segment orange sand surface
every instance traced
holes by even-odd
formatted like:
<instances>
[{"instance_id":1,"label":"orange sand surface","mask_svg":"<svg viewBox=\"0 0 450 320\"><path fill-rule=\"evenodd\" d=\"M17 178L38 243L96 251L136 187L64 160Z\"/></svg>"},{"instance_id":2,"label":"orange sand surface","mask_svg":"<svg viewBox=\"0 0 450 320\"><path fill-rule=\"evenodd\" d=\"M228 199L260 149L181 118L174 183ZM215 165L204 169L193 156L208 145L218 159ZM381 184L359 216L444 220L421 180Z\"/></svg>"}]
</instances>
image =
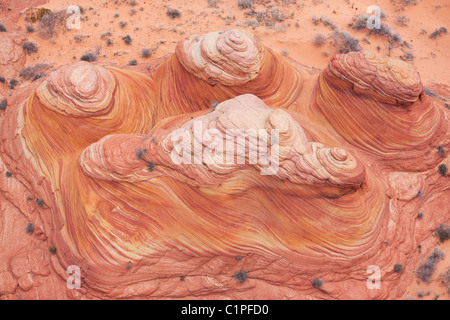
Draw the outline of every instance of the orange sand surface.
<instances>
[{"instance_id":1,"label":"orange sand surface","mask_svg":"<svg viewBox=\"0 0 450 320\"><path fill-rule=\"evenodd\" d=\"M179 40L191 34L199 34L236 27L248 29L261 38L264 44L280 53L287 51L288 56L308 66L324 69L335 49L326 42L323 47L318 48L314 46L313 39L317 32L328 36L333 31L321 23L314 25L312 18L327 17L342 30L348 30L359 40L363 50L376 50L377 46L381 47L380 53L387 54L388 41L381 37L372 35L367 38L370 44L361 40L367 35L364 31L356 32L347 26L355 15L366 13L367 6L377 4L388 16L383 22L389 25L394 32L400 33L402 39L411 43L412 51L415 56L414 63L417 67L425 84L438 80L441 83L450 83L447 66L450 60L450 37L441 37L434 40L429 38L430 33L443 26L448 26L450 14L450 2L443 0L420 1L416 6L408 6L404 11L396 11L396 7L389 0L379 1L368 0L352 1L256 1L255 11L264 11L272 5L277 7L280 13L285 15L288 19L268 27L261 25L254 27L245 25L251 20L256 18L244 15L248 10L238 9L236 0L219 0L216 7L208 7L207 0L185 1L170 0L138 1L134 8L124 1L90 1L50 0L41 6L54 10L64 10L71 5L75 4L85 9L79 30L65 30L58 38L43 41L37 34L30 34L29 39L37 42L41 48L38 54L29 57L27 65L43 62L59 65L75 62L86 52L94 52L100 47L99 61L107 63L113 61L118 65L126 65L132 59L137 59L139 63L147 63L140 55L142 48L158 48L153 55L160 56L172 53ZM181 16L173 20L166 15L167 8L174 8L180 10ZM112 33L113 46L107 46L100 36L108 31ZM395 23L396 17L405 14L409 20L406 26L400 26ZM14 25L14 29L24 30L25 22L22 15L19 21ZM128 34L133 38L131 46L125 45L121 38ZM404 54L401 49L394 49L391 56L397 58ZM73 37L77 35L86 36L79 44L75 42ZM119 25L120 20L128 23L123 29ZM132 8L138 11L134 15L129 15ZM23 5L29 1L18 1ZM421 29L425 30L427 34L421 34ZM328 52L328 58L323 52Z\"/></svg>"}]
</instances>

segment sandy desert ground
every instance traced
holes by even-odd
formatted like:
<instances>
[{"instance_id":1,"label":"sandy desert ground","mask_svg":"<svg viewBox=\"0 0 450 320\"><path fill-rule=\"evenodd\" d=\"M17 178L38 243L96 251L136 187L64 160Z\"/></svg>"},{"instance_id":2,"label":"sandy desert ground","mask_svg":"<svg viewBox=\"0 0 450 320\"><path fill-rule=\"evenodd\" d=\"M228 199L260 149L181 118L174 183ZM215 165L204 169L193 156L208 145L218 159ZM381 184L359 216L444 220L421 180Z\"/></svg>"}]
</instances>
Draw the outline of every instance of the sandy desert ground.
<instances>
[{"instance_id":1,"label":"sandy desert ground","mask_svg":"<svg viewBox=\"0 0 450 320\"><path fill-rule=\"evenodd\" d=\"M438 92L446 104L450 103L450 34L445 32L432 36L433 32L443 28L450 28L450 0L417 0L415 4L406 5L399 0L346 0L255 0L251 8L238 8L238 0L138 0L134 1L116 0L0 0L0 22L8 32L17 31L37 46L37 51L27 54L25 63L19 63L5 75L6 81L16 78L19 82L14 90L7 88L0 92L6 98L12 97L33 82L33 77L40 72L47 74L58 67L77 62L86 54L95 55L96 59L93 63L100 66L114 66L146 73L152 72L163 60L158 58L172 55L179 41L190 35L237 28L250 31L266 46L287 59L291 58L304 66L322 71L339 48L334 42L334 30L347 31L355 38L363 51L371 51L410 62L416 66L425 88L432 94ZM420 282L416 276L407 277L407 289L398 299L438 300L450 300L448 288L438 276L450 270L450 241L441 244L431 232L421 244L420 257L412 268L417 269L437 246L447 254L438 264L431 283ZM355 31L356 17L365 13L370 5L378 5L383 12L381 22L391 29L390 35L368 34L367 29ZM16 292L4 291L0 282L0 299L34 298L27 294L31 285L20 284L27 281L22 279ZM81 10L79 29L68 29L66 25L67 18L66 9L73 5L78 6ZM55 12L61 12L59 17L45 25L33 19L43 7ZM8 221L24 224L27 218L12 218L1 221L3 229L11 228L11 236L18 235L19 231L7 226ZM27 67L33 67L42 64L27 78L18 74ZM10 271L11 267L0 260L0 273ZM172 18L167 15L169 8L178 10L179 16ZM324 35L322 43L317 40L318 34ZM45 290L36 295L46 297ZM64 293L59 298L65 298L70 294ZM445 190L450 186L447 178ZM127 35L131 38L128 42L124 39ZM438 211L440 207L427 208ZM20 248L19 242L15 242L14 246ZM392 34L399 38L392 41ZM8 237L5 231L1 237ZM448 206L442 210L450 210ZM420 297L420 290L424 295Z\"/></svg>"}]
</instances>

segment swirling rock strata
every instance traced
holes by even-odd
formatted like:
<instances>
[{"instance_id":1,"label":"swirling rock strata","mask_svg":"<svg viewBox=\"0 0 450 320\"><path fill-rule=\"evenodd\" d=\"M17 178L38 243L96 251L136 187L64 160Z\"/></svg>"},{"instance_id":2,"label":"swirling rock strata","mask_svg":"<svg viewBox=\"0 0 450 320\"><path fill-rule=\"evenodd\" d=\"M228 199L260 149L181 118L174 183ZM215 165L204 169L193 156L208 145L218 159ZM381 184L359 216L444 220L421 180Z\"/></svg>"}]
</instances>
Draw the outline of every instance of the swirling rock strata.
<instances>
[{"instance_id":1,"label":"swirling rock strata","mask_svg":"<svg viewBox=\"0 0 450 320\"><path fill-rule=\"evenodd\" d=\"M294 183L319 186L358 187L363 183L365 175L365 167L345 150L338 148L327 148L316 142L310 142L301 126L286 112L280 109L274 110L265 105L261 100L253 95L242 95L219 104L214 111L188 121L179 126L176 120L169 122L172 128L162 127L149 133L152 138L119 135L107 136L89 147L81 154L80 165L87 174L95 178L116 181L140 182L164 174L194 185L217 186L244 170L257 169L261 174L289 180ZM156 167L155 171L148 169L149 163ZM182 116L177 119L182 122L186 117Z\"/></svg>"},{"instance_id":2,"label":"swirling rock strata","mask_svg":"<svg viewBox=\"0 0 450 320\"><path fill-rule=\"evenodd\" d=\"M65 66L49 75L49 76L36 91L37 96L43 105L50 109L66 115L87 117L100 115L106 112L113 95L115 88L115 80L110 71L100 67L97 67L90 63L81 61L73 65Z\"/></svg>"},{"instance_id":3,"label":"swirling rock strata","mask_svg":"<svg viewBox=\"0 0 450 320\"><path fill-rule=\"evenodd\" d=\"M214 32L201 36L193 35L179 42L176 51L176 55L183 66L189 72L195 76L208 82L213 85L220 83L227 86L237 86L242 85L253 79L258 75L265 52L265 50L252 34L246 31L230 30L226 31Z\"/></svg>"},{"instance_id":4,"label":"swirling rock strata","mask_svg":"<svg viewBox=\"0 0 450 320\"><path fill-rule=\"evenodd\" d=\"M418 170L434 167L440 157L434 151L443 140L447 131L448 124L445 119L443 110L436 107L428 96L424 93L423 88L419 75L413 66L405 62L389 58L383 58L376 54L357 52L353 52L346 55L337 55L332 58L327 68L320 73L316 89L317 95L308 112L315 113L313 117L324 118L333 129L350 144L380 159L389 161L391 166L410 170L414 167Z\"/></svg>"},{"instance_id":5,"label":"swirling rock strata","mask_svg":"<svg viewBox=\"0 0 450 320\"><path fill-rule=\"evenodd\" d=\"M386 58L374 52L351 52L344 55L337 55L333 57L328 65L327 70L329 74L347 81L362 89L367 90L395 101L398 103L411 103L417 101L420 95L423 90L423 86L419 74L413 65L401 60L390 58Z\"/></svg>"},{"instance_id":6,"label":"swirling rock strata","mask_svg":"<svg viewBox=\"0 0 450 320\"><path fill-rule=\"evenodd\" d=\"M158 121L171 116L203 110L223 101L248 93L254 94L272 108L285 108L294 103L300 94L302 83L300 72L280 56L262 45L258 39L246 31L233 29L223 32L215 32L204 35L193 35L181 41L177 46L175 54L165 63L158 67L152 77L155 83L155 100L159 103Z\"/></svg>"},{"instance_id":7,"label":"swirling rock strata","mask_svg":"<svg viewBox=\"0 0 450 320\"><path fill-rule=\"evenodd\" d=\"M2 246L9 249L1 253L0 278L5 285L0 290L3 296L73 298L199 298L341 298L399 298L413 278L414 265L420 257L416 247L431 235L433 225L450 219L448 182L438 171L439 164L446 162L434 146L449 147L448 120L442 107L423 94L421 84L414 72L406 71L399 76L390 73L388 65L405 70L412 70L409 65L364 54L351 54L333 57L327 70L316 73L281 58L245 32L230 31L202 36L200 47L192 37L182 41L175 54L157 68L151 76L111 67L101 67L81 62L58 69L23 97L12 97L7 108L1 115L1 146L0 183L2 202L1 225L10 227L13 215L24 229L26 221L32 221L36 228L26 242L18 243L1 236ZM228 152L209 153L212 161L195 162L197 152L218 151L212 147L225 143L228 129L236 133L260 129L269 133L257 145L250 139L232 139L232 147L258 151L266 148L277 158L279 169L268 176L260 173L268 164L246 155L233 154L231 163L225 164L212 156L227 156ZM82 289L66 290L67 266L80 266ZM378 291L367 288L368 267L376 265L382 272L382 286ZM181 133L189 139L180 144L194 163L175 163L172 156ZM420 209L435 206L442 208L439 215L430 210L425 227L416 218ZM232 276L241 270L247 270L249 279L242 284ZM311 285L312 278L325 279L320 290ZM239 54L245 46L259 49L244 57ZM405 266L401 274L394 272L395 263ZM205 134L217 132L216 145ZM236 41L238 46L228 46L226 41ZM206 63L214 63L214 68L202 68ZM48 253L48 247L56 248L56 254ZM243 74L251 75L245 83ZM9 252L19 252L15 258Z\"/></svg>"}]
</instances>

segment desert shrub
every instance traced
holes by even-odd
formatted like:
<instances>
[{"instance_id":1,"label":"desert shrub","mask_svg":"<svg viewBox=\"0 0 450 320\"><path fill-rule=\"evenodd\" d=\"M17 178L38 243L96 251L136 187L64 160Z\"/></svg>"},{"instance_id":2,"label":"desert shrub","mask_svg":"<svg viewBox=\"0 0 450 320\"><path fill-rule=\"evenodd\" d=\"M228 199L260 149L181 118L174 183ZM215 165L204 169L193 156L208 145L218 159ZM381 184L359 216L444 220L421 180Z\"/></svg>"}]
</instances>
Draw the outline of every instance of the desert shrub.
<instances>
[{"instance_id":1,"label":"desert shrub","mask_svg":"<svg viewBox=\"0 0 450 320\"><path fill-rule=\"evenodd\" d=\"M155 168L155 164L154 162L150 162L145 166L147 166L147 170L151 172L153 172Z\"/></svg>"},{"instance_id":2,"label":"desert shrub","mask_svg":"<svg viewBox=\"0 0 450 320\"><path fill-rule=\"evenodd\" d=\"M129 65L132 66L136 66L137 64L137 60L135 59L133 59L129 61Z\"/></svg>"},{"instance_id":3,"label":"desert shrub","mask_svg":"<svg viewBox=\"0 0 450 320\"><path fill-rule=\"evenodd\" d=\"M35 31L33 30L35 30L33 25L27 25L29 24L25 25L25 27L27 31L27 32L31 33Z\"/></svg>"},{"instance_id":4,"label":"desert shrub","mask_svg":"<svg viewBox=\"0 0 450 320\"><path fill-rule=\"evenodd\" d=\"M234 274L234 277L238 282L243 283L248 279L248 274L246 270L242 270L237 272Z\"/></svg>"},{"instance_id":5,"label":"desert shrub","mask_svg":"<svg viewBox=\"0 0 450 320\"><path fill-rule=\"evenodd\" d=\"M409 21L409 20L406 15L400 15L398 16L397 16L395 21L396 23L397 24L401 26L406 26L408 21Z\"/></svg>"},{"instance_id":6,"label":"desert shrub","mask_svg":"<svg viewBox=\"0 0 450 320\"><path fill-rule=\"evenodd\" d=\"M402 42L402 39L399 33L394 33L389 39L390 42L394 43L398 43ZM401 45L405 45L408 46L407 42L406 41Z\"/></svg>"},{"instance_id":7,"label":"desert shrub","mask_svg":"<svg viewBox=\"0 0 450 320\"><path fill-rule=\"evenodd\" d=\"M326 40L326 36L320 33L319 33L315 35L313 41L314 41L314 45L317 47L318 47L322 46L325 42Z\"/></svg>"},{"instance_id":8,"label":"desert shrub","mask_svg":"<svg viewBox=\"0 0 450 320\"><path fill-rule=\"evenodd\" d=\"M391 29L386 23L382 22L381 21L380 28L375 28L370 30L369 33L369 34L373 34L388 37L392 37L392 31Z\"/></svg>"},{"instance_id":9,"label":"desert shrub","mask_svg":"<svg viewBox=\"0 0 450 320\"><path fill-rule=\"evenodd\" d=\"M436 235L439 239L440 242L444 242L450 239L450 226L449 226L445 224L440 224L436 229L435 231Z\"/></svg>"},{"instance_id":10,"label":"desert shrub","mask_svg":"<svg viewBox=\"0 0 450 320\"><path fill-rule=\"evenodd\" d=\"M1 83L5 83L6 79L2 76L0 76L0 81Z\"/></svg>"},{"instance_id":11,"label":"desert shrub","mask_svg":"<svg viewBox=\"0 0 450 320\"><path fill-rule=\"evenodd\" d=\"M415 57L413 53L411 52L404 52L404 54L400 56L401 59L405 61L410 61L414 59Z\"/></svg>"},{"instance_id":12,"label":"desert shrub","mask_svg":"<svg viewBox=\"0 0 450 320\"><path fill-rule=\"evenodd\" d=\"M439 261L444 259L445 257L445 253L438 247L436 247L432 252L429 258L433 260L438 262ZM450 233L449 234L450 236Z\"/></svg>"},{"instance_id":13,"label":"desert shrub","mask_svg":"<svg viewBox=\"0 0 450 320\"><path fill-rule=\"evenodd\" d=\"M33 82L45 76L45 72L42 71L38 73L33 76L32 81Z\"/></svg>"},{"instance_id":14,"label":"desert shrub","mask_svg":"<svg viewBox=\"0 0 450 320\"><path fill-rule=\"evenodd\" d=\"M52 254L56 254L57 249L54 247L49 247L49 252Z\"/></svg>"},{"instance_id":15,"label":"desert shrub","mask_svg":"<svg viewBox=\"0 0 450 320\"><path fill-rule=\"evenodd\" d=\"M238 3L238 7L242 9L248 9L252 8L253 4L253 0L238 0L237 3Z\"/></svg>"},{"instance_id":16,"label":"desert shrub","mask_svg":"<svg viewBox=\"0 0 450 320\"><path fill-rule=\"evenodd\" d=\"M0 101L0 110L5 110L7 107L7 99L2 99L4 100Z\"/></svg>"},{"instance_id":17,"label":"desert shrub","mask_svg":"<svg viewBox=\"0 0 450 320\"><path fill-rule=\"evenodd\" d=\"M316 278L312 280L312 284L315 288L319 288L322 287L324 281L322 281L324 280L320 278Z\"/></svg>"},{"instance_id":18,"label":"desert shrub","mask_svg":"<svg viewBox=\"0 0 450 320\"><path fill-rule=\"evenodd\" d=\"M273 6L273 7L268 8L264 11L257 12L253 9L245 13L246 16L253 16L256 18L256 22L254 18L252 21L246 22L247 25L254 26L262 25L273 28L278 22L282 22L288 18L285 14L279 11L277 7ZM279 31L286 31L285 28L287 28L283 25L278 28Z\"/></svg>"},{"instance_id":19,"label":"desert shrub","mask_svg":"<svg viewBox=\"0 0 450 320\"><path fill-rule=\"evenodd\" d=\"M208 0L208 7L212 7L217 8L217 4L219 0Z\"/></svg>"},{"instance_id":20,"label":"desert shrub","mask_svg":"<svg viewBox=\"0 0 450 320\"><path fill-rule=\"evenodd\" d=\"M80 59L81 61L92 62L97 61L97 55L95 53L89 52L90 53L85 53Z\"/></svg>"},{"instance_id":21,"label":"desert shrub","mask_svg":"<svg viewBox=\"0 0 450 320\"><path fill-rule=\"evenodd\" d=\"M419 267L417 271L417 277L421 279L423 281L427 283L429 283L432 276L435 270L435 264L430 261L427 260L426 262L419 266Z\"/></svg>"},{"instance_id":22,"label":"desert shrub","mask_svg":"<svg viewBox=\"0 0 450 320\"><path fill-rule=\"evenodd\" d=\"M104 39L111 36L113 34L109 31L106 32L101 35L101 39Z\"/></svg>"},{"instance_id":23,"label":"desert shrub","mask_svg":"<svg viewBox=\"0 0 450 320\"><path fill-rule=\"evenodd\" d=\"M147 149L143 149L139 147L139 148L136 149L135 152L136 157L143 160L144 158L145 160L145 155L147 151Z\"/></svg>"},{"instance_id":24,"label":"desert shrub","mask_svg":"<svg viewBox=\"0 0 450 320\"><path fill-rule=\"evenodd\" d=\"M6 177L10 178L11 177L14 175L9 171L6 171Z\"/></svg>"},{"instance_id":25,"label":"desert shrub","mask_svg":"<svg viewBox=\"0 0 450 320\"><path fill-rule=\"evenodd\" d=\"M11 78L9 84L10 82L10 89L14 89L16 85L20 84L19 83L19 81L14 78Z\"/></svg>"},{"instance_id":26,"label":"desert shrub","mask_svg":"<svg viewBox=\"0 0 450 320\"><path fill-rule=\"evenodd\" d=\"M176 9L168 9L166 13L167 17L168 16L172 19L174 19L180 17L180 12Z\"/></svg>"},{"instance_id":27,"label":"desert shrub","mask_svg":"<svg viewBox=\"0 0 450 320\"><path fill-rule=\"evenodd\" d=\"M319 23L323 23L323 25L329 27L333 30L337 30L338 28L336 24L334 24L330 18L322 16L323 17L318 18L314 15L313 17L312 15L312 21L314 25L318 25Z\"/></svg>"},{"instance_id":28,"label":"desert shrub","mask_svg":"<svg viewBox=\"0 0 450 320\"><path fill-rule=\"evenodd\" d=\"M446 151L445 153L444 145L439 145L438 148L438 153L441 157L445 157Z\"/></svg>"},{"instance_id":29,"label":"desert shrub","mask_svg":"<svg viewBox=\"0 0 450 320\"><path fill-rule=\"evenodd\" d=\"M125 35L127 36L122 37L123 41L128 45L130 45L132 41L132 39L130 35Z\"/></svg>"},{"instance_id":30,"label":"desert shrub","mask_svg":"<svg viewBox=\"0 0 450 320\"><path fill-rule=\"evenodd\" d=\"M446 164L440 164L439 167L438 172L439 170L439 172L442 176L446 176L447 172L448 172L448 168L447 168Z\"/></svg>"},{"instance_id":31,"label":"desert shrub","mask_svg":"<svg viewBox=\"0 0 450 320\"><path fill-rule=\"evenodd\" d=\"M6 27L2 24L0 24L0 32L6 32L7 31Z\"/></svg>"},{"instance_id":32,"label":"desert shrub","mask_svg":"<svg viewBox=\"0 0 450 320\"><path fill-rule=\"evenodd\" d=\"M31 53L35 53L39 50L38 49L37 45L33 42L29 41L25 41L22 45L23 48L28 55L30 55Z\"/></svg>"},{"instance_id":33,"label":"desert shrub","mask_svg":"<svg viewBox=\"0 0 450 320\"><path fill-rule=\"evenodd\" d=\"M430 290L419 290L418 292L417 290L417 295L418 297L423 298L425 296L431 295L429 294L431 293Z\"/></svg>"},{"instance_id":34,"label":"desert shrub","mask_svg":"<svg viewBox=\"0 0 450 320\"><path fill-rule=\"evenodd\" d=\"M279 9L277 7L273 6L270 10L270 14L272 18L275 22L282 22L287 19L287 17L284 13L280 13Z\"/></svg>"},{"instance_id":35,"label":"desert shrub","mask_svg":"<svg viewBox=\"0 0 450 320\"><path fill-rule=\"evenodd\" d=\"M142 52L141 53L144 58L148 58L152 56L155 51L156 51L157 47L152 47L154 48L146 48L142 49Z\"/></svg>"},{"instance_id":36,"label":"desert shrub","mask_svg":"<svg viewBox=\"0 0 450 320\"><path fill-rule=\"evenodd\" d=\"M152 54L151 50L147 48L144 48L142 51L142 56L145 58L147 58L151 56Z\"/></svg>"},{"instance_id":37,"label":"desert shrub","mask_svg":"<svg viewBox=\"0 0 450 320\"><path fill-rule=\"evenodd\" d=\"M387 48L388 50L388 56L390 57L392 50L394 50L394 45L393 47L392 43L390 43Z\"/></svg>"},{"instance_id":38,"label":"desert shrub","mask_svg":"<svg viewBox=\"0 0 450 320\"><path fill-rule=\"evenodd\" d=\"M395 264L394 267L394 272L399 273L401 273L403 270L403 266L400 264Z\"/></svg>"},{"instance_id":39,"label":"desert shrub","mask_svg":"<svg viewBox=\"0 0 450 320\"><path fill-rule=\"evenodd\" d=\"M423 212L419 212L418 217L420 219L422 219L424 217L424 213Z\"/></svg>"},{"instance_id":40,"label":"desert shrub","mask_svg":"<svg viewBox=\"0 0 450 320\"><path fill-rule=\"evenodd\" d=\"M391 2L396 8L395 10L397 11L404 10L405 7L415 5L417 4L417 0L391 0Z\"/></svg>"},{"instance_id":41,"label":"desert shrub","mask_svg":"<svg viewBox=\"0 0 450 320\"><path fill-rule=\"evenodd\" d=\"M34 225L32 223L28 223L26 227L26 233L30 235L33 234L34 230Z\"/></svg>"},{"instance_id":42,"label":"desert shrub","mask_svg":"<svg viewBox=\"0 0 450 320\"><path fill-rule=\"evenodd\" d=\"M335 31L332 36L333 41L333 45L337 48L337 53L347 53L353 51L361 51L362 49L360 45L359 44L359 40L354 38L351 34L346 31Z\"/></svg>"},{"instance_id":43,"label":"desert shrub","mask_svg":"<svg viewBox=\"0 0 450 320\"><path fill-rule=\"evenodd\" d=\"M121 28L125 28L126 27L128 23L123 21L121 21L120 20L119 25Z\"/></svg>"},{"instance_id":44,"label":"desert shrub","mask_svg":"<svg viewBox=\"0 0 450 320\"><path fill-rule=\"evenodd\" d=\"M246 26L255 27L259 26L259 23L257 19L250 19L246 21L245 20L245 24Z\"/></svg>"},{"instance_id":45,"label":"desert shrub","mask_svg":"<svg viewBox=\"0 0 450 320\"><path fill-rule=\"evenodd\" d=\"M38 198L36 198L35 201L39 207L42 207L44 205L44 201L42 199Z\"/></svg>"},{"instance_id":46,"label":"desert shrub","mask_svg":"<svg viewBox=\"0 0 450 320\"><path fill-rule=\"evenodd\" d=\"M319 19L324 25L325 26L329 27L333 30L337 30L338 29L337 25L332 22L328 17L322 17Z\"/></svg>"},{"instance_id":47,"label":"desert shrub","mask_svg":"<svg viewBox=\"0 0 450 320\"><path fill-rule=\"evenodd\" d=\"M429 37L432 39L436 39L437 37L448 33L448 31L445 27L441 27L441 28L433 32Z\"/></svg>"},{"instance_id":48,"label":"desert shrub","mask_svg":"<svg viewBox=\"0 0 450 320\"><path fill-rule=\"evenodd\" d=\"M431 97L437 97L438 95L438 94L430 90L429 88L425 87L424 86L424 90L425 94Z\"/></svg>"},{"instance_id":49,"label":"desert shrub","mask_svg":"<svg viewBox=\"0 0 450 320\"><path fill-rule=\"evenodd\" d=\"M450 269L448 269L447 272L443 273L439 276L439 278L444 285L447 289L447 293L450 293Z\"/></svg>"},{"instance_id":50,"label":"desert shrub","mask_svg":"<svg viewBox=\"0 0 450 320\"><path fill-rule=\"evenodd\" d=\"M235 259L239 261L243 259L242 258L240 255L237 255L236 254Z\"/></svg>"},{"instance_id":51,"label":"desert shrub","mask_svg":"<svg viewBox=\"0 0 450 320\"><path fill-rule=\"evenodd\" d=\"M348 25L353 29L358 31L363 30L367 28L367 21L369 17L370 16L366 14L362 14L353 17L353 22Z\"/></svg>"},{"instance_id":52,"label":"desert shrub","mask_svg":"<svg viewBox=\"0 0 450 320\"><path fill-rule=\"evenodd\" d=\"M431 283L431 278L435 272L436 266L437 263L444 258L444 254L443 251L438 248L435 248L432 253L426 260L423 264L420 265L418 269L416 274L418 278L427 283Z\"/></svg>"},{"instance_id":53,"label":"desert shrub","mask_svg":"<svg viewBox=\"0 0 450 320\"><path fill-rule=\"evenodd\" d=\"M33 69L33 67L25 67L27 68L23 69L19 72L19 76L26 80L30 79L30 78L34 77L35 73Z\"/></svg>"},{"instance_id":54,"label":"desert shrub","mask_svg":"<svg viewBox=\"0 0 450 320\"><path fill-rule=\"evenodd\" d=\"M369 35L373 35L372 34L384 37L386 37L390 44L395 44L408 47L410 48L410 46L405 40L402 44L402 39L399 33L393 33L391 29L386 23L382 22L381 21L380 28L376 28L372 29L369 31Z\"/></svg>"},{"instance_id":55,"label":"desert shrub","mask_svg":"<svg viewBox=\"0 0 450 320\"><path fill-rule=\"evenodd\" d=\"M33 65L35 66L30 66L25 68L19 72L19 76L26 80L32 79L37 75L41 74L42 71L45 70L49 69L51 66L47 64L41 63L37 64Z\"/></svg>"},{"instance_id":56,"label":"desert shrub","mask_svg":"<svg viewBox=\"0 0 450 320\"><path fill-rule=\"evenodd\" d=\"M40 20L38 26L38 33L41 38L48 39L52 38L58 35L58 32L62 30L66 30L66 22L69 16L66 10L62 10L55 12L50 12L44 15Z\"/></svg>"},{"instance_id":57,"label":"desert shrub","mask_svg":"<svg viewBox=\"0 0 450 320\"><path fill-rule=\"evenodd\" d=\"M79 34L75 34L73 38L76 43L81 43L83 39L83 37Z\"/></svg>"},{"instance_id":58,"label":"desert shrub","mask_svg":"<svg viewBox=\"0 0 450 320\"><path fill-rule=\"evenodd\" d=\"M131 5L129 6L136 6L137 5L137 1L135 0L130 0L129 4Z\"/></svg>"},{"instance_id":59,"label":"desert shrub","mask_svg":"<svg viewBox=\"0 0 450 320\"><path fill-rule=\"evenodd\" d=\"M130 16L132 16L136 14L137 12L138 11L134 8L132 8L129 13Z\"/></svg>"}]
</instances>

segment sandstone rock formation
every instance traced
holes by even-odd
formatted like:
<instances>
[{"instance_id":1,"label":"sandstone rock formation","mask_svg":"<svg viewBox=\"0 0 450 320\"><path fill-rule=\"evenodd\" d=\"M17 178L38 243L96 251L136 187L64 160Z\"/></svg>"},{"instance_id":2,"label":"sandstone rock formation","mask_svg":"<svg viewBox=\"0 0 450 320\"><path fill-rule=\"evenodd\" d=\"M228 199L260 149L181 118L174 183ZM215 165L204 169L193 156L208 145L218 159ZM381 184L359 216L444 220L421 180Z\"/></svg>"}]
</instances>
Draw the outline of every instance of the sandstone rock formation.
<instances>
[{"instance_id":1,"label":"sandstone rock formation","mask_svg":"<svg viewBox=\"0 0 450 320\"><path fill-rule=\"evenodd\" d=\"M19 71L23 69L26 59L26 55L22 47L23 42L25 42L27 38L24 34L17 32L0 32L0 44L1 42L0 51L0 76L1 76L8 80L14 77Z\"/></svg>"},{"instance_id":2,"label":"sandstone rock formation","mask_svg":"<svg viewBox=\"0 0 450 320\"><path fill-rule=\"evenodd\" d=\"M430 235L437 224L450 221L448 178L439 174L437 167L448 160L438 153L437 147L449 148L448 113L440 102L425 95L420 78L412 65L369 53L352 53L334 56L325 70L316 72L281 57L264 46L251 34L237 29L200 36L190 36L180 42L175 53L149 75L83 62L61 67L17 97L1 115L1 168L0 187L3 197L0 234L5 251L1 253L0 291L5 297L46 298L256 298L298 299L399 298L412 279L418 256L417 245ZM230 140L233 150L269 150L279 169L262 175L268 164L259 158L252 162L249 154L222 150L230 130L236 134ZM67 266L79 266L81 273L81 289L66 289ZM374 265L381 269L382 284L380 289L367 289L368 267ZM264 129L269 133L259 141L241 133ZM431 206L441 207L441 211L430 211L422 222L417 219L418 211ZM241 284L232 276L241 270L247 270L249 279ZM173 150L193 163L174 163ZM21 237L29 238L18 254L13 253ZM322 278L325 284L319 289L310 285L313 278ZM35 226L30 237L25 232L28 221ZM394 272L395 263L404 265L403 273ZM18 223L24 232L17 234L13 223ZM217 139L204 135L215 131ZM222 163L228 155L234 162Z\"/></svg>"}]
</instances>

